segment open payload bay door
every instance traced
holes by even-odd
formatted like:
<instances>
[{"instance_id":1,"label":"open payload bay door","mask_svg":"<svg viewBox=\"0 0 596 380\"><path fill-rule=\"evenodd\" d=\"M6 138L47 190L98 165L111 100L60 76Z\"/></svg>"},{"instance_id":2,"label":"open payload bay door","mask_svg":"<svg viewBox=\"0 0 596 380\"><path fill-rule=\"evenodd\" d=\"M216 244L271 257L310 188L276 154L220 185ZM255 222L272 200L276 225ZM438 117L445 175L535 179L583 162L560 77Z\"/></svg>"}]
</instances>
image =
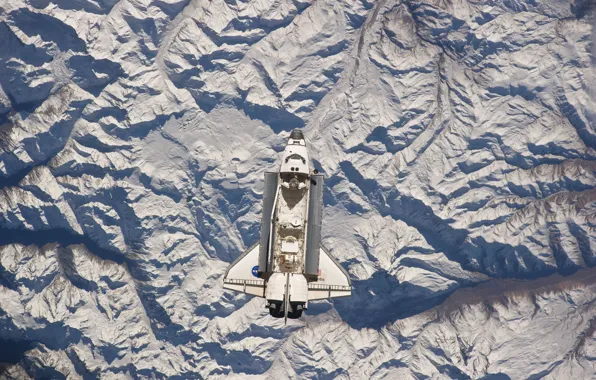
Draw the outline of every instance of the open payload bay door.
<instances>
[{"instance_id":1,"label":"open payload bay door","mask_svg":"<svg viewBox=\"0 0 596 380\"><path fill-rule=\"evenodd\" d=\"M247 250L230 265L224 276L224 288L250 294L255 296L264 297L265 284L263 279L257 277L258 275L259 263L259 244L257 243Z\"/></svg>"},{"instance_id":2,"label":"open payload bay door","mask_svg":"<svg viewBox=\"0 0 596 380\"><path fill-rule=\"evenodd\" d=\"M347 272L330 254L327 249L321 245L320 250L319 266L318 281L308 283L308 300L324 299L332 297L343 297L351 295L351 281Z\"/></svg>"}]
</instances>

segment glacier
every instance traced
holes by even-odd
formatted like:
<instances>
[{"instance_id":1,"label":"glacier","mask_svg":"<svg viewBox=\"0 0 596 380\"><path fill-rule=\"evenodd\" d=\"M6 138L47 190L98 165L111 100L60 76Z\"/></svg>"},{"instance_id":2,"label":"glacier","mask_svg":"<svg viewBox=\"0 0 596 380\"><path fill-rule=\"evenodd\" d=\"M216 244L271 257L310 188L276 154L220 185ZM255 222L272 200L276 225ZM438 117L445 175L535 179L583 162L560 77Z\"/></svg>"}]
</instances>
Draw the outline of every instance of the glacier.
<instances>
[{"instance_id":1,"label":"glacier","mask_svg":"<svg viewBox=\"0 0 596 380\"><path fill-rule=\"evenodd\" d=\"M591 0L372 0L0 0L0 378L130 379L141 378L493 379L573 379L596 378L596 3ZM353 278L353 297L312 303L304 317L287 324L270 318L262 301L221 289L225 267L258 239L264 172L274 170L288 134L293 128L303 128L315 166L326 178L323 242Z\"/></svg>"}]
</instances>

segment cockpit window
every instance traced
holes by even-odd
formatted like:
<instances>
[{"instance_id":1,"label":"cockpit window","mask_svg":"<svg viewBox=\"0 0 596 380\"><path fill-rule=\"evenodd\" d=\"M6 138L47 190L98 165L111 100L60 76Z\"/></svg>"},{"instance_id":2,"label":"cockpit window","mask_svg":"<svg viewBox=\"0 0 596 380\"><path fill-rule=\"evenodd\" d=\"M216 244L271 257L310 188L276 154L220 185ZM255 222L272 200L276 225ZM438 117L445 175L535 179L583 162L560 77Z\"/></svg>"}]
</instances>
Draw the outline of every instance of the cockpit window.
<instances>
[{"instance_id":1,"label":"cockpit window","mask_svg":"<svg viewBox=\"0 0 596 380\"><path fill-rule=\"evenodd\" d=\"M289 156L288 156L285 161L286 163L291 159L296 160L300 160L304 163L302 164L306 164L306 163L305 159L301 156L297 154L293 154Z\"/></svg>"}]
</instances>

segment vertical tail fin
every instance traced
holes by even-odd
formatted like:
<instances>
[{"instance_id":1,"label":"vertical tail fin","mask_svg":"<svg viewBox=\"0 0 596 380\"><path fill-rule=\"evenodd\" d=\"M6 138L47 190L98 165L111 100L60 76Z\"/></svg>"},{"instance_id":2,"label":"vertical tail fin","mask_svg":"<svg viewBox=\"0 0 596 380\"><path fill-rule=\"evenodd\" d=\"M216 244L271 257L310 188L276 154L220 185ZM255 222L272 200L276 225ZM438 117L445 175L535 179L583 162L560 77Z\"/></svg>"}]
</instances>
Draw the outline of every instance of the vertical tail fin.
<instances>
[{"instance_id":1,"label":"vertical tail fin","mask_svg":"<svg viewBox=\"0 0 596 380\"><path fill-rule=\"evenodd\" d=\"M290 274L286 273L286 282L284 294L284 325L287 325L288 313L289 308L290 304L289 299L289 275Z\"/></svg>"}]
</instances>

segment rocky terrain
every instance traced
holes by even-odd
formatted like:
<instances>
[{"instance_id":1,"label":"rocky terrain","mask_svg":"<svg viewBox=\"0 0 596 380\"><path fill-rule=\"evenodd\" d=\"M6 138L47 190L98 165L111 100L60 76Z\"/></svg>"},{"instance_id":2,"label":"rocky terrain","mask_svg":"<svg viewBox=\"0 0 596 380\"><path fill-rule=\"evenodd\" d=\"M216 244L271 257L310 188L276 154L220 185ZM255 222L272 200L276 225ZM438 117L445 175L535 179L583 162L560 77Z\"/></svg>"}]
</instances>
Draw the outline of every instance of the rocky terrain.
<instances>
[{"instance_id":1,"label":"rocky terrain","mask_svg":"<svg viewBox=\"0 0 596 380\"><path fill-rule=\"evenodd\" d=\"M168 378L471 379L575 379L596 377L596 3L592 0L466 0L0 0L0 377L8 379L47 378L88 379ZM354 288L351 298L312 303L304 318L288 322L270 318L262 300L223 291L221 278L228 264L258 239L264 171L272 170L292 128L304 128L314 166L326 176L323 242L350 274Z\"/></svg>"}]
</instances>

